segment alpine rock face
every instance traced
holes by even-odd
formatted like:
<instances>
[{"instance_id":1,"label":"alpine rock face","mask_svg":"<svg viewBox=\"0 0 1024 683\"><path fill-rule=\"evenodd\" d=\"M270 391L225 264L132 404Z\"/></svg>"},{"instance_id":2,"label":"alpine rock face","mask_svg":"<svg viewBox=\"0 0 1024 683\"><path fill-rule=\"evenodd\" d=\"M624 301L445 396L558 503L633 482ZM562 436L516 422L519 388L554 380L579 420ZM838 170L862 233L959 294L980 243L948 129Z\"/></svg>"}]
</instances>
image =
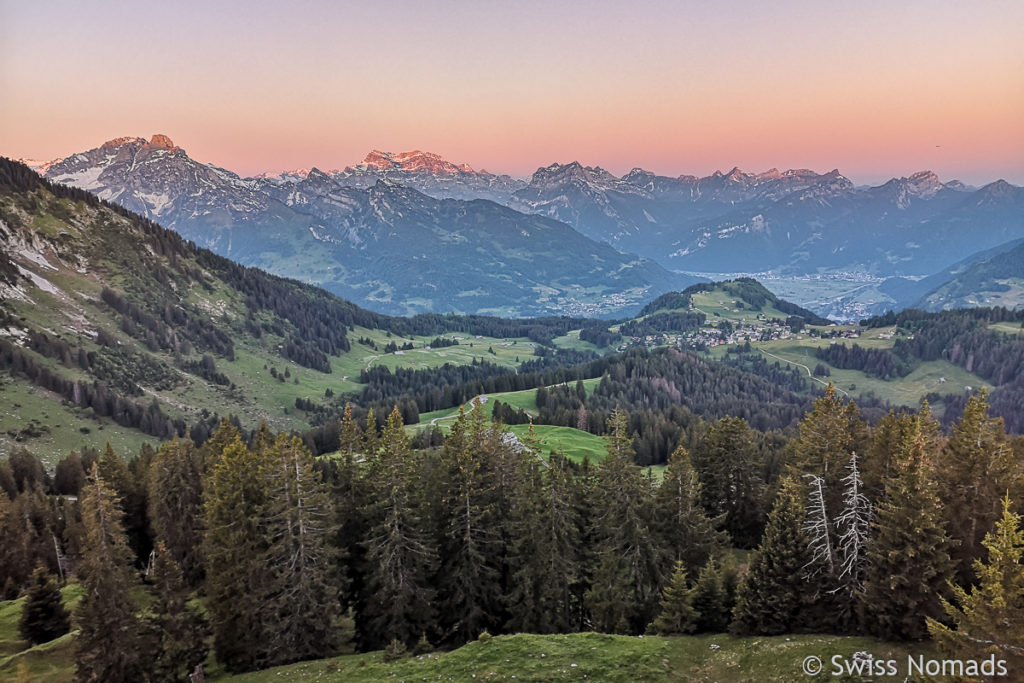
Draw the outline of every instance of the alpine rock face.
<instances>
[{"instance_id":1,"label":"alpine rock face","mask_svg":"<svg viewBox=\"0 0 1024 683\"><path fill-rule=\"evenodd\" d=\"M438 199L487 199L501 203L507 203L513 191L525 186L526 182L507 175L495 175L484 170L478 171L466 164L455 164L436 154L417 150L398 153L394 153L372 150L359 164L338 170L325 171L339 185L364 189L372 187L379 179L410 187ZM308 175L309 169L302 169L273 176L265 174L259 178L277 186L297 182Z\"/></svg>"},{"instance_id":2,"label":"alpine rock face","mask_svg":"<svg viewBox=\"0 0 1024 683\"><path fill-rule=\"evenodd\" d=\"M367 307L386 313L459 312L523 316L553 314L613 315L629 312L654 295L690 284L696 279L668 272L661 266L588 239L565 224L538 216L526 215L484 199L465 200L433 197L410 186L412 177L423 187L432 179L499 184L502 178L446 162L438 156L417 152L395 155L373 153L358 167L328 174L316 168L248 179L218 167L197 162L164 135L151 138L121 138L53 163L45 175L51 180L85 189L166 226L198 244L246 265L318 285Z\"/></svg>"}]
</instances>

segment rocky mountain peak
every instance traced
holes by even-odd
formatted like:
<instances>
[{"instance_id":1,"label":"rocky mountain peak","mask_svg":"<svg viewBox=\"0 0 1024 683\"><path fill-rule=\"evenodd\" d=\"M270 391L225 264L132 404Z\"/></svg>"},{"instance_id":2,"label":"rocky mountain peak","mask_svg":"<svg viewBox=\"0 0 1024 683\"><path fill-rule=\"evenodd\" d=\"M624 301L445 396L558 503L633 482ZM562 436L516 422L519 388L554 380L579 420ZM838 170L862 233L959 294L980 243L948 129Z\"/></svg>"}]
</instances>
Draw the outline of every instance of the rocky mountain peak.
<instances>
[{"instance_id":1,"label":"rocky mountain peak","mask_svg":"<svg viewBox=\"0 0 1024 683\"><path fill-rule=\"evenodd\" d=\"M331 180L331 176L328 174L322 171L317 167L313 167L305 173L305 178L308 180L322 181L325 180Z\"/></svg>"},{"instance_id":2,"label":"rocky mountain peak","mask_svg":"<svg viewBox=\"0 0 1024 683\"><path fill-rule=\"evenodd\" d=\"M120 137L109 140L103 143L100 147L100 149L109 149L118 148L128 144L133 143L140 146L146 144L146 140L144 138L136 137L132 137Z\"/></svg>"},{"instance_id":3,"label":"rocky mountain peak","mask_svg":"<svg viewBox=\"0 0 1024 683\"><path fill-rule=\"evenodd\" d=\"M148 143L148 147L156 149L164 149L170 151L174 151L178 149L167 135L159 134L154 134Z\"/></svg>"},{"instance_id":4,"label":"rocky mountain peak","mask_svg":"<svg viewBox=\"0 0 1024 683\"><path fill-rule=\"evenodd\" d=\"M938 176L934 173L928 170L924 170L913 174L908 179L900 179L905 181L908 191L913 195L921 197L930 197L943 188L943 186Z\"/></svg>"},{"instance_id":5,"label":"rocky mountain peak","mask_svg":"<svg viewBox=\"0 0 1024 683\"><path fill-rule=\"evenodd\" d=\"M466 164L455 164L434 153L418 150L396 153L386 152L374 149L368 154L357 168L361 170L390 171L397 171L415 173L420 172L441 175L471 174L476 173L473 168Z\"/></svg>"}]
</instances>

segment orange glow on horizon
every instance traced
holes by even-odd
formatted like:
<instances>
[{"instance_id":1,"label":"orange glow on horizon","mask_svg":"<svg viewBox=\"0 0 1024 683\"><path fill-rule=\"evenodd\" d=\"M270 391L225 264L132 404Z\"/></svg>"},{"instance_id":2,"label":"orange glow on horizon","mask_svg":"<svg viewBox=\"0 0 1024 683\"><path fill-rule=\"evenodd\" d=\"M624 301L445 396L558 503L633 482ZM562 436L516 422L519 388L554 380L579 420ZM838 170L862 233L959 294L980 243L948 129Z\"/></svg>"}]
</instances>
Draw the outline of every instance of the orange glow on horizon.
<instances>
[{"instance_id":1,"label":"orange glow on horizon","mask_svg":"<svg viewBox=\"0 0 1024 683\"><path fill-rule=\"evenodd\" d=\"M1016 33L1024 21L1024 4L1003 1L968 7L952 2L867 3L855 8L836 2L792 2L780 7L753 6L736 0L710 6L646 0L626 9L612 2L478 4L449 0L427 5L399 0L371 7L353 3L310 3L297 11L268 2L164 5L102 3L3 5L0 14L0 84L7 96L0 114L0 154L45 160L92 148L113 137L165 133L194 157L245 174L313 166L329 169L357 164L369 150L427 150L479 169L525 177L541 165L576 160L621 174L636 166L667 175L703 175L737 166L748 171L807 167L822 172L837 168L856 182L876 182L928 168L945 178L980 184L1002 178L1024 186L1024 44ZM137 29L147 17L161 22L159 31ZM236 37L217 28L236 25Z\"/></svg>"}]
</instances>

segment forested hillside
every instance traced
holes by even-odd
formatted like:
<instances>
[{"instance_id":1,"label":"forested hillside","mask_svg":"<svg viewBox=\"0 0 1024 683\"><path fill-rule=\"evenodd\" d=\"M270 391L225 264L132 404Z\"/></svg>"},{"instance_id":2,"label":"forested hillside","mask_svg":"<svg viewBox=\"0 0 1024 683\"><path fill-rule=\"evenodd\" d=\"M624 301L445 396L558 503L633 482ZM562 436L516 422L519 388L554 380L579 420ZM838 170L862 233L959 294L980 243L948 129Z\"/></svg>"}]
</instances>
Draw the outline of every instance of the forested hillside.
<instances>
[{"instance_id":1,"label":"forested hillside","mask_svg":"<svg viewBox=\"0 0 1024 683\"><path fill-rule=\"evenodd\" d=\"M201 443L223 415L236 414L249 430L263 417L279 428L308 428L322 420L324 410L340 413L342 403L330 399L359 389L360 372L387 353L398 359L399 345L420 350L419 367L486 356L508 370L532 358L534 347L585 323L566 317L515 320L478 316L426 315L401 319L367 311L316 288L243 267L185 241L172 232L80 190L51 184L22 165L0 158L0 364L15 411L0 416L10 441L26 444L38 443L50 455L61 455L76 431L87 444L103 447L103 427L114 433L106 437L137 446L142 435L163 439L186 435ZM498 356L472 350L475 337L486 337L488 345L514 338L523 346L503 348ZM430 347L427 341L440 335L470 337L469 343L450 352Z\"/></svg>"},{"instance_id":2,"label":"forested hillside","mask_svg":"<svg viewBox=\"0 0 1024 683\"><path fill-rule=\"evenodd\" d=\"M127 461L114 450L77 452L62 460L52 477L33 455L19 451L0 464L0 524L5 540L0 555L5 597L29 606L46 592L28 587L64 576L86 591L69 620L41 611L38 621L70 632L43 654L18 641L0 661L0 672L14 671L19 662L59 662L55 670L107 680L179 679L200 665L240 672L354 651L382 650L391 661L504 633L558 634L585 631L624 634L861 634L898 642L932 637L943 655L979 662L992 654L1010 671L1019 671L1024 603L1024 531L1016 502L1024 499L1024 439L1006 437L1001 420L990 417L984 394L971 398L949 436L942 433L926 406L916 413L889 414L873 428L831 388L813 404L787 439L772 439L735 416L709 422L688 446L676 444L660 483L636 465L627 412L616 408L607 416L606 456L598 463L577 464L540 450L531 434L515 441L476 408L458 417L440 447L414 451L396 408L379 431L374 419L361 426L348 412L339 424L340 451L319 461L294 437L261 429L247 439L225 422L200 449L179 438Z\"/></svg>"}]
</instances>

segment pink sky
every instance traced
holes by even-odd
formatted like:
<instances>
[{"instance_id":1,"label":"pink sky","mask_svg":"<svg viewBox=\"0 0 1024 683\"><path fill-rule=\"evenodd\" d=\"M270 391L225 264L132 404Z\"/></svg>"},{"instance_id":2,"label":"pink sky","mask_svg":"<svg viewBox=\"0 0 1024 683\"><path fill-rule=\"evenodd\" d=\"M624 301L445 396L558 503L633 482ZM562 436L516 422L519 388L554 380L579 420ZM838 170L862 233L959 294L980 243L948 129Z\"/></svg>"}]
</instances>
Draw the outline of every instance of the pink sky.
<instances>
[{"instance_id":1,"label":"pink sky","mask_svg":"<svg viewBox=\"0 0 1024 683\"><path fill-rule=\"evenodd\" d=\"M359 162L371 148L395 151L422 149L490 171L524 175L550 162L575 160L620 174L637 165L663 174L806 167L825 172L836 167L857 182L874 182L924 169L977 185L1000 178L1024 185L1024 2L886 2L575 2L202 2L154 3L85 1L73 3L0 3L0 155L48 159L95 147L109 138L166 133L194 157L246 174L300 167L336 168Z\"/></svg>"}]
</instances>

